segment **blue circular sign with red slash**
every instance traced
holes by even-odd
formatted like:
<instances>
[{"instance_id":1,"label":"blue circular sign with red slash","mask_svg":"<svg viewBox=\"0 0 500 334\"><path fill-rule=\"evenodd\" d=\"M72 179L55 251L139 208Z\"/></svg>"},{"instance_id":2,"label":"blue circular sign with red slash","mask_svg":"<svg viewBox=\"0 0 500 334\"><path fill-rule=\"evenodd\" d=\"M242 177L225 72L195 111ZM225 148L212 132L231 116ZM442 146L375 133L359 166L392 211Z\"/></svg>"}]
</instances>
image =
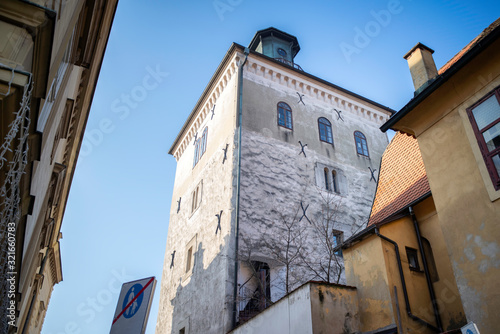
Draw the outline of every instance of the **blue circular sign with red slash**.
<instances>
[{"instance_id":1,"label":"blue circular sign with red slash","mask_svg":"<svg viewBox=\"0 0 500 334\"><path fill-rule=\"evenodd\" d=\"M123 302L122 309L124 311L123 316L126 318L130 318L136 314L140 307L143 299L143 295L142 291L143 287L141 284L137 283L130 288L126 294ZM127 310L126 308L129 303L131 303ZM141 294L136 298L135 298L139 292Z\"/></svg>"}]
</instances>

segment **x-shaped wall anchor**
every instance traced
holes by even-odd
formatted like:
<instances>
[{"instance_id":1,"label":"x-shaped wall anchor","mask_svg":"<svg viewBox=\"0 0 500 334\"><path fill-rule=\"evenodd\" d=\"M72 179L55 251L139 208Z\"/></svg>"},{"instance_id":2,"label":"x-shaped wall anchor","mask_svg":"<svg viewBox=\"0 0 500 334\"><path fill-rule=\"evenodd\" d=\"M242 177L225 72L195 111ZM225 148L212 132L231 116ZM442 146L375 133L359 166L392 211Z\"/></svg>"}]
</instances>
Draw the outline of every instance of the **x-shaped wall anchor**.
<instances>
[{"instance_id":1,"label":"x-shaped wall anchor","mask_svg":"<svg viewBox=\"0 0 500 334\"><path fill-rule=\"evenodd\" d=\"M302 200L300 203L302 211L303 211L303 215L302 216L299 220L299 222L305 217L309 223L311 223L309 219L306 215L306 212L309 206L308 204L305 209L303 206Z\"/></svg>"},{"instance_id":2,"label":"x-shaped wall anchor","mask_svg":"<svg viewBox=\"0 0 500 334\"><path fill-rule=\"evenodd\" d=\"M214 104L212 109L211 112L212 112L211 119L212 120L215 113L214 114L215 106L217 105Z\"/></svg>"},{"instance_id":3,"label":"x-shaped wall anchor","mask_svg":"<svg viewBox=\"0 0 500 334\"><path fill-rule=\"evenodd\" d=\"M194 141L193 145L195 145L197 140L198 133L199 132L195 133Z\"/></svg>"},{"instance_id":4,"label":"x-shaped wall anchor","mask_svg":"<svg viewBox=\"0 0 500 334\"><path fill-rule=\"evenodd\" d=\"M303 145L301 142L302 141L298 141L301 146L301 152L299 152L299 156L300 154L304 154L304 157L306 157L306 152L305 154L304 148L308 145L306 144Z\"/></svg>"},{"instance_id":5,"label":"x-shaped wall anchor","mask_svg":"<svg viewBox=\"0 0 500 334\"><path fill-rule=\"evenodd\" d=\"M340 111L334 108L335 112L336 110L337 116L337 120L339 120L339 119L343 121L344 123L344 120L341 114L341 109Z\"/></svg>"},{"instance_id":6,"label":"x-shaped wall anchor","mask_svg":"<svg viewBox=\"0 0 500 334\"><path fill-rule=\"evenodd\" d=\"M174 250L172 254L171 253L172 258L171 259L171 263L170 267L171 269L174 265L174 260L176 251Z\"/></svg>"},{"instance_id":7,"label":"x-shaped wall anchor","mask_svg":"<svg viewBox=\"0 0 500 334\"><path fill-rule=\"evenodd\" d=\"M218 218L218 223L215 234L217 234L220 229L221 232L221 218L223 211L222 209L220 212L220 214L218 214L214 215Z\"/></svg>"},{"instance_id":8,"label":"x-shaped wall anchor","mask_svg":"<svg viewBox=\"0 0 500 334\"><path fill-rule=\"evenodd\" d=\"M299 97L299 101L296 103L301 103L304 105L306 104L304 103L302 98L304 97L304 94L299 94L299 92L295 92L297 93Z\"/></svg>"},{"instance_id":9,"label":"x-shaped wall anchor","mask_svg":"<svg viewBox=\"0 0 500 334\"><path fill-rule=\"evenodd\" d=\"M182 199L181 196L177 202L178 203L177 214L180 210L181 200Z\"/></svg>"},{"instance_id":10,"label":"x-shaped wall anchor","mask_svg":"<svg viewBox=\"0 0 500 334\"><path fill-rule=\"evenodd\" d=\"M223 165L225 161L226 161L227 157L227 152L229 144L226 144L226 147L222 149L224 152L223 163L222 161Z\"/></svg>"},{"instance_id":11,"label":"x-shaped wall anchor","mask_svg":"<svg viewBox=\"0 0 500 334\"><path fill-rule=\"evenodd\" d=\"M370 181L373 179L376 184L377 182L377 181L374 174L375 173L377 169L372 170L371 167L368 167L369 171L370 169L371 175Z\"/></svg>"}]
</instances>

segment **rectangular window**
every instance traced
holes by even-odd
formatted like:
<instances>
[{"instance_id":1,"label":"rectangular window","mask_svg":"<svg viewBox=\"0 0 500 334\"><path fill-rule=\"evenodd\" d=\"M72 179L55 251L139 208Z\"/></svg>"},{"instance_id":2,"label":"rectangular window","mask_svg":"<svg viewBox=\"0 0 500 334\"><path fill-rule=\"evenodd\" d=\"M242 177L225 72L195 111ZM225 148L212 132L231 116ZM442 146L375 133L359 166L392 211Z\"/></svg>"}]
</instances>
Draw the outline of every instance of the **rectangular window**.
<instances>
[{"instance_id":1,"label":"rectangular window","mask_svg":"<svg viewBox=\"0 0 500 334\"><path fill-rule=\"evenodd\" d=\"M486 165L495 189L500 190L500 101L500 87L498 87L486 96L466 110L468 115Z\"/></svg>"},{"instance_id":2,"label":"rectangular window","mask_svg":"<svg viewBox=\"0 0 500 334\"><path fill-rule=\"evenodd\" d=\"M195 263L195 258L197 243L197 235L194 235L194 236L189 242L186 246L185 251L185 271L182 277L183 280L188 279L186 278L190 277L193 272Z\"/></svg>"},{"instance_id":3,"label":"rectangular window","mask_svg":"<svg viewBox=\"0 0 500 334\"><path fill-rule=\"evenodd\" d=\"M342 244L343 240L343 232L341 231L335 231L334 229L333 234L333 243L332 245L334 249L338 247L340 248L334 253L334 254L338 256L342 256L342 251L339 246Z\"/></svg>"},{"instance_id":4,"label":"rectangular window","mask_svg":"<svg viewBox=\"0 0 500 334\"><path fill-rule=\"evenodd\" d=\"M418 254L417 250L409 247L406 247L406 249L407 257L410 269L413 270L420 271L420 269L418 259Z\"/></svg>"},{"instance_id":5,"label":"rectangular window","mask_svg":"<svg viewBox=\"0 0 500 334\"><path fill-rule=\"evenodd\" d=\"M187 254L186 269L186 273L188 273L192 268L192 263L193 249L191 246L188 250Z\"/></svg>"},{"instance_id":6,"label":"rectangular window","mask_svg":"<svg viewBox=\"0 0 500 334\"><path fill-rule=\"evenodd\" d=\"M193 191L191 195L192 202L191 203L191 214L192 214L197 210L201 203L202 197L202 188L203 182L201 181L198 185Z\"/></svg>"}]
</instances>

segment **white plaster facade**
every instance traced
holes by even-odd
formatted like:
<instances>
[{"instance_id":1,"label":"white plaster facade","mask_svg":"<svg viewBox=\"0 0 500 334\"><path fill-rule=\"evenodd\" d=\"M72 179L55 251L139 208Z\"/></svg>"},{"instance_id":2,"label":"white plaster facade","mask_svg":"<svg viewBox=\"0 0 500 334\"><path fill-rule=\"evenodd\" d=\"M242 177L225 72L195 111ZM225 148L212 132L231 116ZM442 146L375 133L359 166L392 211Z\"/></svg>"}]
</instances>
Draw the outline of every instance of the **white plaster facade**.
<instances>
[{"instance_id":1,"label":"white plaster facade","mask_svg":"<svg viewBox=\"0 0 500 334\"><path fill-rule=\"evenodd\" d=\"M321 197L333 197L341 203L338 209L336 229L344 233L346 239L364 225L368 218L376 184L371 178L371 170L378 169L383 151L388 143L386 135L379 131L379 126L389 118L391 110L367 99L253 51L246 56L246 49L233 43L171 148L170 153L177 159L177 165L161 288L160 303L156 333L225 333L232 329L243 306L239 294L242 286L257 287L249 275L249 266L240 262L242 249L252 249L252 260L268 264L271 278L271 299L275 301L284 295L285 291L278 283L284 266L265 249L261 247L263 239L273 240L283 229L279 222L283 215L297 220L297 207L309 205L306 215L312 219L319 219L322 208ZM278 102L285 102L291 107L293 116L293 131L278 125L277 106ZM325 117L331 122L333 145L319 140L318 117ZM356 154L354 131L360 131L367 137L370 158ZM337 172L338 194L324 189L324 167ZM204 128L208 128L206 151L194 167L195 143L202 135ZM309 239L306 244L307 252L315 261L324 255L313 239ZM311 230L304 218L300 223L306 230ZM316 278L310 271L304 282ZM195 194L201 183L201 199ZM241 102L241 129L239 119L239 102ZM299 141L306 146L302 155ZM299 102L299 94L303 96L303 103ZM218 222L221 211L220 230Z\"/></svg>"}]
</instances>

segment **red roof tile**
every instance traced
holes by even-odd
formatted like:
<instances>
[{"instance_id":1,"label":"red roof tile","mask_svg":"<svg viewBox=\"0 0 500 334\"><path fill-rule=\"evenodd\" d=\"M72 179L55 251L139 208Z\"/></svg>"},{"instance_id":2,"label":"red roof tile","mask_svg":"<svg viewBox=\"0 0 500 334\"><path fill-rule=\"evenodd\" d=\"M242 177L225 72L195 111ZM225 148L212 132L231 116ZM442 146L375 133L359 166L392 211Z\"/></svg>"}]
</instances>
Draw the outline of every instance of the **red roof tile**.
<instances>
[{"instance_id":1,"label":"red roof tile","mask_svg":"<svg viewBox=\"0 0 500 334\"><path fill-rule=\"evenodd\" d=\"M373 204L368 226L379 223L398 212L430 192L430 188L428 182L426 173L417 140L413 137L399 131L394 137L384 153L382 160L376 194Z\"/></svg>"},{"instance_id":2,"label":"red roof tile","mask_svg":"<svg viewBox=\"0 0 500 334\"><path fill-rule=\"evenodd\" d=\"M470 42L458 53L452 58L443 66L439 69L438 73L441 75L442 74L447 70L461 58L474 46L478 43L492 31L497 27L500 25L500 18L496 20L485 29L475 38Z\"/></svg>"}]
</instances>

